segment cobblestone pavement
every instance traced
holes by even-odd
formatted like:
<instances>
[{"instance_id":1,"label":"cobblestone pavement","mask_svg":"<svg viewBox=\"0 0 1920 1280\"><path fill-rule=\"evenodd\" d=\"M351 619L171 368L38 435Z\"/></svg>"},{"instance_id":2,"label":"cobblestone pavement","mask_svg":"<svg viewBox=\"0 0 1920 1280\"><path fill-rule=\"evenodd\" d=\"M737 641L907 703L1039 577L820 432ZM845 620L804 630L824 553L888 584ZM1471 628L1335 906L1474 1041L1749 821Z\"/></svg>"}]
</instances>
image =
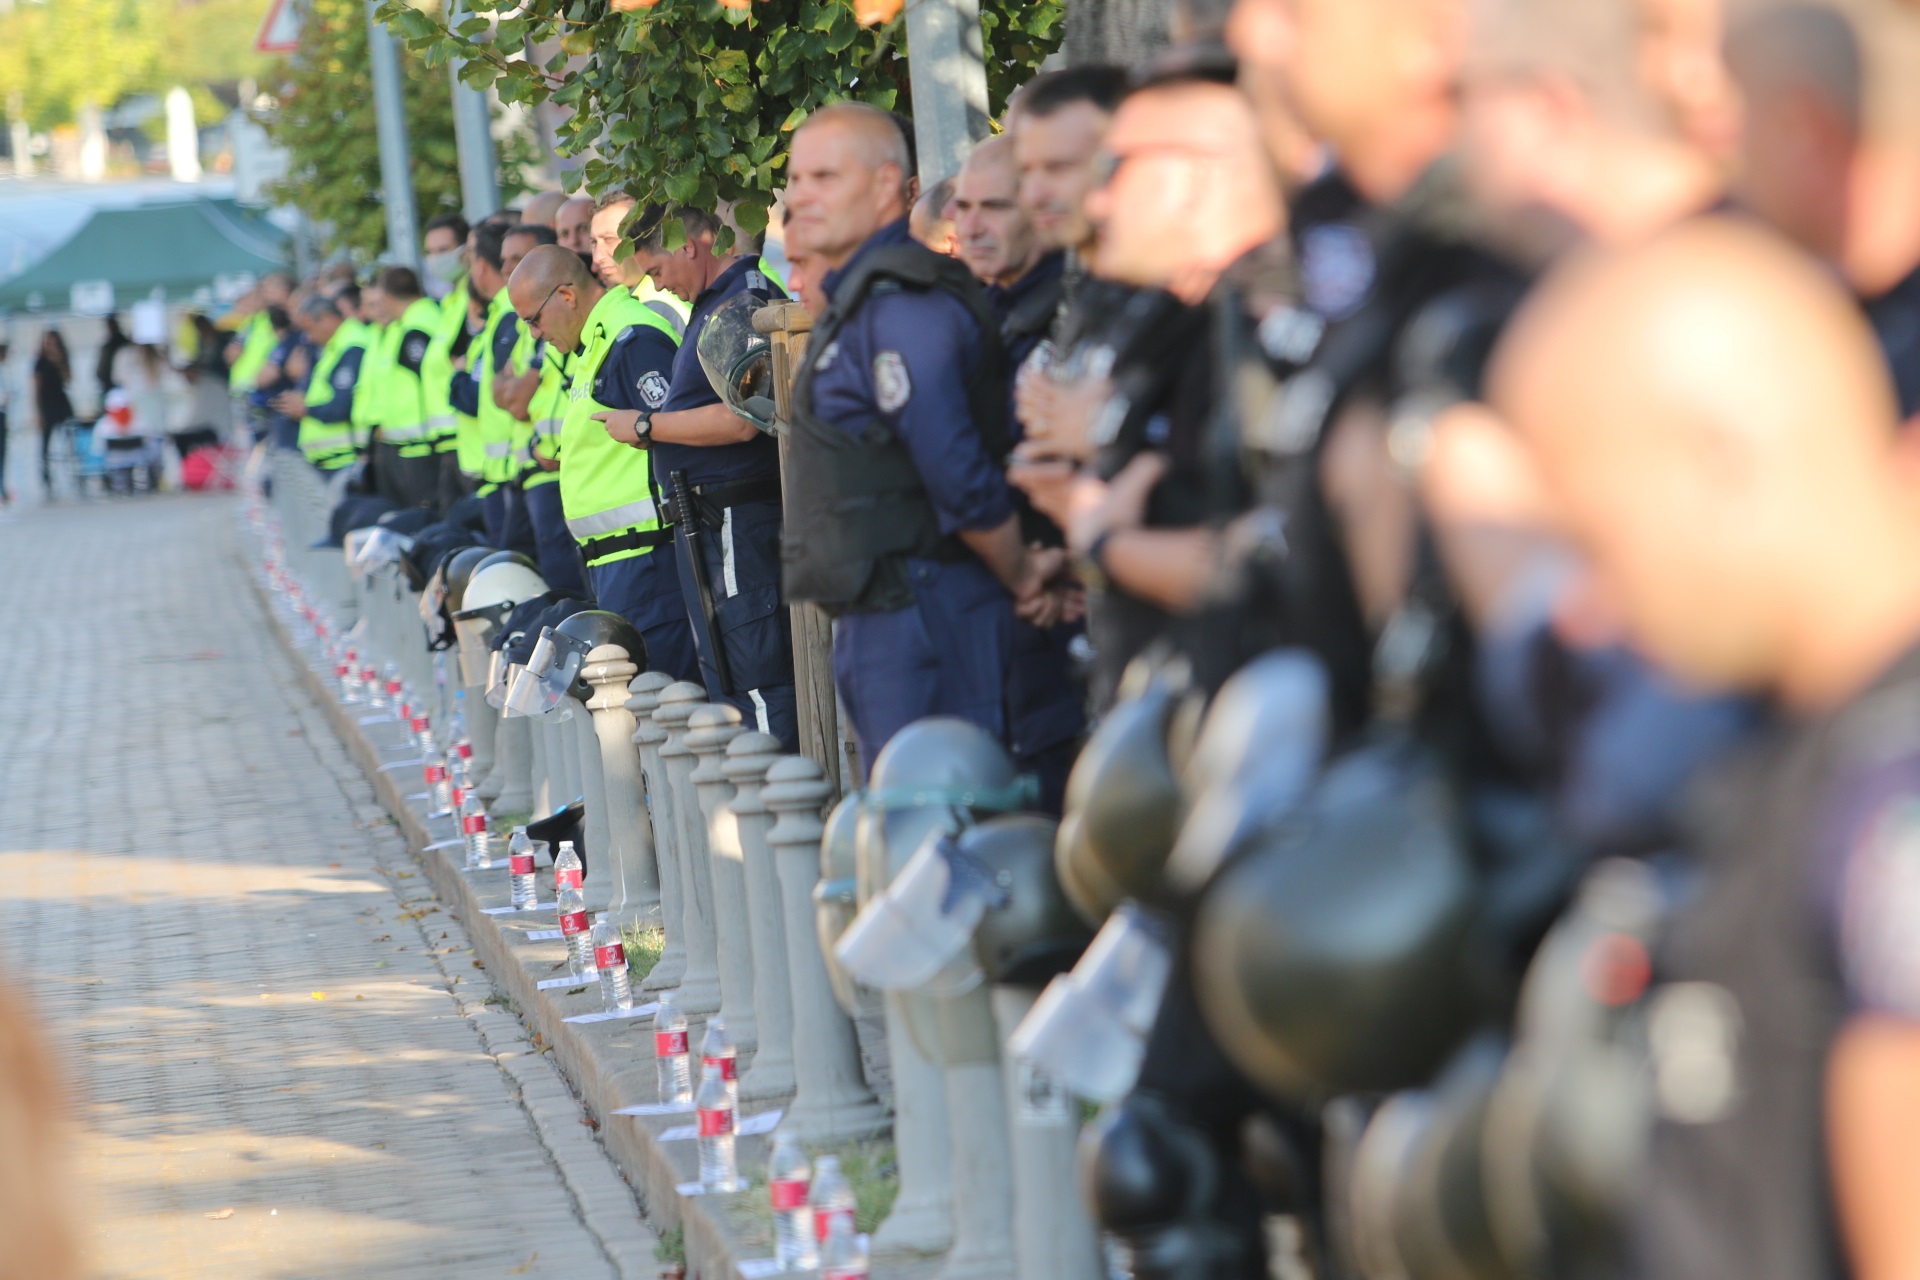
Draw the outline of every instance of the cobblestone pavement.
<instances>
[{"instance_id":1,"label":"cobblestone pavement","mask_svg":"<svg viewBox=\"0 0 1920 1280\"><path fill-rule=\"evenodd\" d=\"M0 684L0 974L31 992L74 1081L86 1234L94 1277L426 1277L651 1275L650 1238L629 1195L609 1213L611 1168L570 1097L526 1073L552 1070L496 1007L460 930L435 903L368 785L295 682L238 559L237 503L231 498L174 495L29 508L0 519L0 599L5 605L10 673Z\"/></svg>"}]
</instances>

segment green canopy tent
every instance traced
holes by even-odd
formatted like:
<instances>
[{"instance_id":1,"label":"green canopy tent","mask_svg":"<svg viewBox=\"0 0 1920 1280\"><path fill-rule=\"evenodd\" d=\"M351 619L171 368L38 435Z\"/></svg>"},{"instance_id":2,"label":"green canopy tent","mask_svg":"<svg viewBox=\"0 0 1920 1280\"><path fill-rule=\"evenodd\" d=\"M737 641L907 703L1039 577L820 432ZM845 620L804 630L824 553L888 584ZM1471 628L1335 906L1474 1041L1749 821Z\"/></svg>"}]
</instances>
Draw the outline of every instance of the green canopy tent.
<instances>
[{"instance_id":1,"label":"green canopy tent","mask_svg":"<svg viewBox=\"0 0 1920 1280\"><path fill-rule=\"evenodd\" d=\"M230 200L203 199L179 203L97 211L69 240L26 271L0 282L0 310L83 310L72 302L74 287L111 283L114 306L125 306L161 290L169 300L186 301L202 288L224 291L219 286L287 267L289 236L274 224Z\"/></svg>"}]
</instances>

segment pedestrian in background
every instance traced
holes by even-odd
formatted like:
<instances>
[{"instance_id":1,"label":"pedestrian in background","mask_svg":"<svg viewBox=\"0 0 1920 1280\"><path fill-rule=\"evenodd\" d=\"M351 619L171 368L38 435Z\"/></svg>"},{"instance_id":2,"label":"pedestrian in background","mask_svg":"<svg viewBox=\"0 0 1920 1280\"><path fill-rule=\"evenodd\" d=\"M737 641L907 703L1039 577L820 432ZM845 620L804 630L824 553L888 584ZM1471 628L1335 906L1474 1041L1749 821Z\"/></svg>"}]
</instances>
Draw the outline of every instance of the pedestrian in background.
<instances>
[{"instance_id":1,"label":"pedestrian in background","mask_svg":"<svg viewBox=\"0 0 1920 1280\"><path fill-rule=\"evenodd\" d=\"M41 435L41 467L43 483L51 492L50 462L50 441L55 430L73 418L73 409L68 390L71 380L71 363L65 342L57 330L49 329L43 336L41 348L33 369L35 404Z\"/></svg>"},{"instance_id":2,"label":"pedestrian in background","mask_svg":"<svg viewBox=\"0 0 1920 1280\"><path fill-rule=\"evenodd\" d=\"M96 367L96 378L103 402L107 393L121 385L116 379L115 366L120 351L134 344L121 326L117 315L109 315L106 319L106 333Z\"/></svg>"}]
</instances>

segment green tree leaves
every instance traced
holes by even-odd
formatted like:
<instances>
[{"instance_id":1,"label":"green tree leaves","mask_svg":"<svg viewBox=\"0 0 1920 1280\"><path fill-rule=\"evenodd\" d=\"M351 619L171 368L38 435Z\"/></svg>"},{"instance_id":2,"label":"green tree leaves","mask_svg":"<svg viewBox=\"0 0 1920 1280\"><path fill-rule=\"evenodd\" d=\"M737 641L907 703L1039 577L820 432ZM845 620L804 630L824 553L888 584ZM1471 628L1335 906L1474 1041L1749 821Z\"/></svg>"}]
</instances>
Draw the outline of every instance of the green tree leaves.
<instances>
[{"instance_id":1,"label":"green tree leaves","mask_svg":"<svg viewBox=\"0 0 1920 1280\"><path fill-rule=\"evenodd\" d=\"M712 0L621 0L617 11L608 0L526 0L510 19L488 29L468 18L452 30L407 0L384 0L379 13L423 59L470 58L474 77L491 79L505 101L551 101L573 112L557 131L563 154L589 156L581 172L585 187L596 195L621 188L643 203L732 204L743 227L758 232L782 178L786 135L815 107L837 100L859 100L890 109L909 100L902 20L877 28L860 27L847 0L735 0L745 8L724 7ZM1059 43L1065 0L984 0L989 87L993 112Z\"/></svg>"}]
</instances>

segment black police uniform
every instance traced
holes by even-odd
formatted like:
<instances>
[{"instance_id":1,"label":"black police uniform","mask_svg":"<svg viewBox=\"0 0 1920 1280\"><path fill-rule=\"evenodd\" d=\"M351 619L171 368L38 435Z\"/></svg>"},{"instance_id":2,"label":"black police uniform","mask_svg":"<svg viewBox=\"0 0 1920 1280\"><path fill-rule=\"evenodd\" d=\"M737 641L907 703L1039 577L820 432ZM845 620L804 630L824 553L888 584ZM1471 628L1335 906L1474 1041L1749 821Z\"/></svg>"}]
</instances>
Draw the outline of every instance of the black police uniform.
<instances>
[{"instance_id":1,"label":"black police uniform","mask_svg":"<svg viewBox=\"0 0 1920 1280\"><path fill-rule=\"evenodd\" d=\"M500 482L483 497L487 537L491 545L533 557L537 556L538 545L530 516L516 482ZM509 310L495 327L490 360L494 371L510 367L519 336L518 314ZM480 414L480 381L469 369L454 373L450 388L450 401L456 412L475 418Z\"/></svg>"},{"instance_id":2,"label":"black police uniform","mask_svg":"<svg viewBox=\"0 0 1920 1280\"><path fill-rule=\"evenodd\" d=\"M1075 643L1086 632L1084 622L1064 623L1043 629L1017 618L1014 622L1008 693L1009 747L1019 770L1040 780L1040 808L1055 815L1061 811L1066 781L1086 728L1085 695L1076 676ZM987 293L1001 319L1001 336L1014 377L1052 332L1066 293L1066 254L1057 251L1044 256L1011 286L989 286ZM1063 533L1016 491L1014 498L1024 541L1054 547L1064 545ZM1011 402L1014 383L1009 381L1011 440L1016 446L1026 433Z\"/></svg>"},{"instance_id":3,"label":"black police uniform","mask_svg":"<svg viewBox=\"0 0 1920 1280\"><path fill-rule=\"evenodd\" d=\"M772 436L757 433L747 441L704 447L658 441L652 446L655 483L679 499L677 485L687 486L686 508L701 530L691 546L676 525L684 554L697 551L701 564L682 563L680 579L696 639L706 637L724 655L724 673L703 642L700 669L710 697L738 707L745 723L779 739L788 752L799 749L790 616L780 594L781 509L778 444ZM772 299L785 295L762 270L759 256L748 254L734 261L696 298L672 367L670 388L660 412L688 410L721 403L698 358L698 341L715 308L746 291ZM714 616L706 619L698 584L690 580L690 569L704 574Z\"/></svg>"},{"instance_id":4,"label":"black police uniform","mask_svg":"<svg viewBox=\"0 0 1920 1280\"><path fill-rule=\"evenodd\" d=\"M1848 704L1810 722L1780 727L1721 765L1698 787L1691 849L1704 865L1701 892L1681 909L1655 954L1657 988L1650 1003L1652 1076L1660 1112L1635 1220L1636 1274L1655 1280L1814 1280L1849 1276L1835 1218L1825 1125L1827 1066L1836 1037L1851 1018L1870 1015L1912 1027L1920 1019L1920 651L1915 648Z\"/></svg>"},{"instance_id":5,"label":"black police uniform","mask_svg":"<svg viewBox=\"0 0 1920 1280\"><path fill-rule=\"evenodd\" d=\"M1863 303L1866 314L1887 359L1893 378L1899 410L1903 419L1910 421L1920 414L1920 266L1885 293Z\"/></svg>"}]
</instances>

